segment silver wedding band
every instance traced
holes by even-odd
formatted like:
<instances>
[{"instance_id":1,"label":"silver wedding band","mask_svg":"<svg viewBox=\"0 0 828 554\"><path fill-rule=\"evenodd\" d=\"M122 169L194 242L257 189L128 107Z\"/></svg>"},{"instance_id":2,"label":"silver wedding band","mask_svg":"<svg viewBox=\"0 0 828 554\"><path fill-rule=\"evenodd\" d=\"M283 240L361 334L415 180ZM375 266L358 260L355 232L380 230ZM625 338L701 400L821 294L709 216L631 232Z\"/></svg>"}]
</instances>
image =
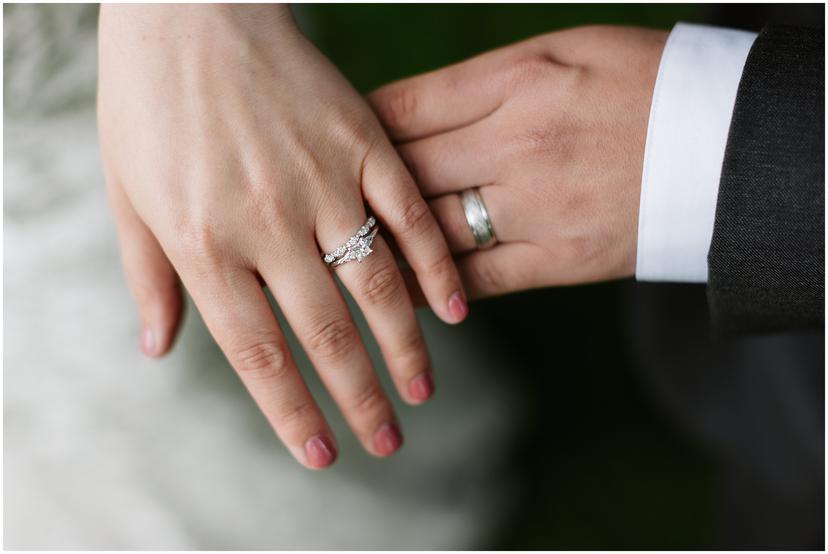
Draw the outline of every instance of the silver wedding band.
<instances>
[{"instance_id":1,"label":"silver wedding band","mask_svg":"<svg viewBox=\"0 0 828 554\"><path fill-rule=\"evenodd\" d=\"M357 231L357 232L344 243L331 252L322 254L323 260L329 267L337 267L345 263L353 261L362 262L364 258L372 253L371 245L378 231L375 218L371 216L367 220Z\"/></svg>"},{"instance_id":2,"label":"silver wedding band","mask_svg":"<svg viewBox=\"0 0 828 554\"><path fill-rule=\"evenodd\" d=\"M466 219L478 249L484 249L489 248L495 245L497 241L491 221L481 195L478 188L473 188L462 191L461 200Z\"/></svg>"}]
</instances>

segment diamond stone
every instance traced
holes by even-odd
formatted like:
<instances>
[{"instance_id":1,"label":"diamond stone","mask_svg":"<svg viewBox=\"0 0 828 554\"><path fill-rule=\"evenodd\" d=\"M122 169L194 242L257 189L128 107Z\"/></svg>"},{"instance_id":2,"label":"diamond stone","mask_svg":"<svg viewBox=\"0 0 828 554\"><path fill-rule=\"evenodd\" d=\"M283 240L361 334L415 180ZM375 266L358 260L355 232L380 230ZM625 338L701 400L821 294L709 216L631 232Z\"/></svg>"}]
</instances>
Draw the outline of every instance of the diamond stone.
<instances>
[{"instance_id":1,"label":"diamond stone","mask_svg":"<svg viewBox=\"0 0 828 554\"><path fill-rule=\"evenodd\" d=\"M352 252L357 261L361 263L363 259L369 255L372 251L369 244L367 242L361 241L357 246Z\"/></svg>"}]
</instances>

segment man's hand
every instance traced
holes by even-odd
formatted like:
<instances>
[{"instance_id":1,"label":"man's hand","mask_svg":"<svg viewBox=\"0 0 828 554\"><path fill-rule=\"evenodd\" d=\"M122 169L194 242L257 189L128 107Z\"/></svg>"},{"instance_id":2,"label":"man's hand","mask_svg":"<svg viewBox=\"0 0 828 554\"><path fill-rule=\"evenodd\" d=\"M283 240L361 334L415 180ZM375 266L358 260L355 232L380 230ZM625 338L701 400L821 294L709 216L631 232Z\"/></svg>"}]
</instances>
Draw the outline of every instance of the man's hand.
<instances>
[{"instance_id":1,"label":"man's hand","mask_svg":"<svg viewBox=\"0 0 828 554\"><path fill-rule=\"evenodd\" d=\"M443 69L390 84L372 93L369 99L429 203L447 237L470 296L480 297L544 286L582 283L631 276L635 270L640 183L650 104L666 32L638 28L585 27L540 36ZM499 243L491 250L477 251L457 193L479 186Z\"/></svg>"}]
</instances>

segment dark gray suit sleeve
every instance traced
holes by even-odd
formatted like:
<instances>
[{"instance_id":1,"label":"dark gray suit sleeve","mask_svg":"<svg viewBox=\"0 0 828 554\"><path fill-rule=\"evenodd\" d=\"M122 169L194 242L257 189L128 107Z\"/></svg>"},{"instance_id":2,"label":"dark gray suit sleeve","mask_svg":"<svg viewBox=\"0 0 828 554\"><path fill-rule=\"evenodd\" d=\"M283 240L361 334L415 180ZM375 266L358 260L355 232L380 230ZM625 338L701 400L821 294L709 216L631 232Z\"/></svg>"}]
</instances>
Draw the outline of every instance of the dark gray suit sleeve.
<instances>
[{"instance_id":1,"label":"dark gray suit sleeve","mask_svg":"<svg viewBox=\"0 0 828 554\"><path fill-rule=\"evenodd\" d=\"M720 183L713 236L708 256L708 297L713 327L723 335L824 327L824 31L789 27L767 27L757 38L748 56L739 87L728 137Z\"/></svg>"}]
</instances>

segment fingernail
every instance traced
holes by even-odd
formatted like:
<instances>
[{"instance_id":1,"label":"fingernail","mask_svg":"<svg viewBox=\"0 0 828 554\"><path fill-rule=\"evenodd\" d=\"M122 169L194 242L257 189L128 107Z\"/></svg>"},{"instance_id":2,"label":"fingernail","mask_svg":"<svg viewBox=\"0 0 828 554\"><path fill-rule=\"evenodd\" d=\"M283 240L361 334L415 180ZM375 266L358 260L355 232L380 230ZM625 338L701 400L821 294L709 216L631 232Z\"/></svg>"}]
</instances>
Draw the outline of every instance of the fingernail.
<instances>
[{"instance_id":1,"label":"fingernail","mask_svg":"<svg viewBox=\"0 0 828 554\"><path fill-rule=\"evenodd\" d=\"M313 468L319 469L324 468L330 465L335 461L336 455L332 441L327 437L321 435L317 435L309 439L305 444L304 448L308 464Z\"/></svg>"},{"instance_id":2,"label":"fingernail","mask_svg":"<svg viewBox=\"0 0 828 554\"><path fill-rule=\"evenodd\" d=\"M155 336L153 332L150 327L146 326L142 329L141 338L141 348L145 355L150 356L156 356L156 341Z\"/></svg>"},{"instance_id":3,"label":"fingernail","mask_svg":"<svg viewBox=\"0 0 828 554\"><path fill-rule=\"evenodd\" d=\"M429 372L418 375L409 381L409 393L413 399L419 402L423 402L430 398L434 390L433 378Z\"/></svg>"},{"instance_id":4,"label":"fingernail","mask_svg":"<svg viewBox=\"0 0 828 554\"><path fill-rule=\"evenodd\" d=\"M387 423L382 425L374 435L374 447L378 455L383 456L387 456L393 453L399 449L403 443L403 439L399 429L396 424L391 424Z\"/></svg>"},{"instance_id":5,"label":"fingernail","mask_svg":"<svg viewBox=\"0 0 828 554\"><path fill-rule=\"evenodd\" d=\"M452 294L448 303L450 312L456 323L461 321L468 315L468 306L462 294L459 291Z\"/></svg>"}]
</instances>

